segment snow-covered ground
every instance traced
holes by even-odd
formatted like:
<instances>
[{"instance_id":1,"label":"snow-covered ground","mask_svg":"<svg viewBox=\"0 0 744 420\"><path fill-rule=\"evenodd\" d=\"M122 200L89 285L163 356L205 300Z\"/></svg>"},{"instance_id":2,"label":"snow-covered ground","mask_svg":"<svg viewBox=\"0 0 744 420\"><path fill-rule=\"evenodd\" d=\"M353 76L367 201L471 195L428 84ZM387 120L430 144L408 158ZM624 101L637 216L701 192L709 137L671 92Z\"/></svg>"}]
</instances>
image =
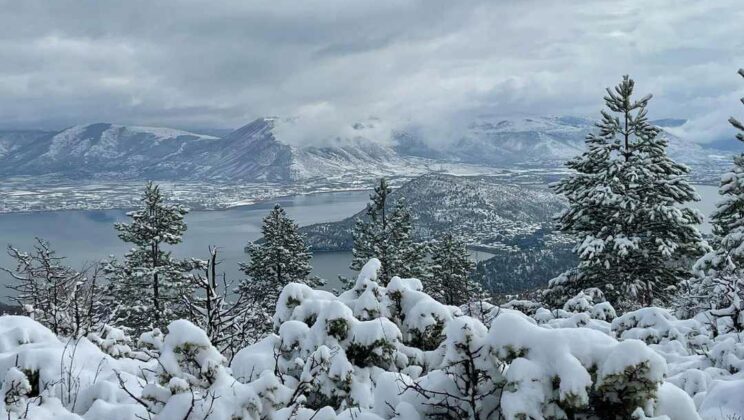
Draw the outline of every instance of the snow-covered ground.
<instances>
[{"instance_id":1,"label":"snow-covered ground","mask_svg":"<svg viewBox=\"0 0 744 420\"><path fill-rule=\"evenodd\" d=\"M113 327L78 339L55 337L49 330L27 317L0 316L0 374L4 379L0 406L9 419L258 419L422 419L433 416L448 418L560 419L565 418L602 419L712 420L739 419L744 413L744 343L735 333L714 337L704 317L680 320L663 308L645 308L618 316L598 291L581 293L557 311L519 300L498 308L484 303L459 308L442 305L421 291L419 280L393 278L386 288L375 282L380 263L373 259L363 268L355 285L340 296L292 283L281 292L273 320L276 333L238 352L230 362L212 346L204 332L186 320L173 321L164 332L147 333L135 341Z\"/></svg>"}]
</instances>

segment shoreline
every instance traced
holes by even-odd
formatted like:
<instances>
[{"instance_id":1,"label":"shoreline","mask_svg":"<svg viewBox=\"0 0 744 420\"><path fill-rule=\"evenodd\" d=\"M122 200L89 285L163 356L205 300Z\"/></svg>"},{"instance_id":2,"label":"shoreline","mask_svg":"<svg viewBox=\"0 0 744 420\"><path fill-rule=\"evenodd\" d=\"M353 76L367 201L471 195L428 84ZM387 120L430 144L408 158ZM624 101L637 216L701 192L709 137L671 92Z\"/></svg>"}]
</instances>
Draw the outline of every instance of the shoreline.
<instances>
[{"instance_id":1,"label":"shoreline","mask_svg":"<svg viewBox=\"0 0 744 420\"><path fill-rule=\"evenodd\" d=\"M354 192L368 191L372 188L358 185L335 187L320 187L314 190L292 192L287 190L266 198L235 200L228 201L211 206L204 206L194 201L190 206L188 201L170 200L174 203L179 203L188 208L190 212L214 212L238 209L268 202L272 200L279 200L291 197L306 196L331 193ZM52 213L70 211L130 211L136 208L136 205L131 207L113 205L109 206L103 205L95 206L65 208L50 206L51 208L14 210L0 210L0 218L4 215L18 214ZM711 181L702 181L690 183L694 186L716 187L720 185ZM269 184L265 186L258 184L247 184L255 188L262 188L269 189L276 188L281 189L281 185L275 185ZM241 184L220 184L223 186L239 188ZM44 193L32 193L27 195L39 198ZM392 180L407 180L410 178L397 177ZM164 185L173 181L163 181ZM297 186L286 185L290 189ZM466 177L479 175L461 175Z\"/></svg>"},{"instance_id":2,"label":"shoreline","mask_svg":"<svg viewBox=\"0 0 744 420\"><path fill-rule=\"evenodd\" d=\"M284 199L292 197L349 192L359 192L372 190L370 188L356 187L345 187L343 188L301 192L285 194L280 194L269 198L257 199L251 202L246 201L234 203L227 203L219 207L194 207L182 204L189 209L189 213L194 212L215 212L239 209L248 207L280 199ZM50 213L67 212L124 211L130 211L137 208L133 207L101 206L103 207L73 208L56 208L32 210L28 210L6 211L0 210L0 216L15 214L27 214ZM173 201L175 204L179 201Z\"/></svg>"}]
</instances>

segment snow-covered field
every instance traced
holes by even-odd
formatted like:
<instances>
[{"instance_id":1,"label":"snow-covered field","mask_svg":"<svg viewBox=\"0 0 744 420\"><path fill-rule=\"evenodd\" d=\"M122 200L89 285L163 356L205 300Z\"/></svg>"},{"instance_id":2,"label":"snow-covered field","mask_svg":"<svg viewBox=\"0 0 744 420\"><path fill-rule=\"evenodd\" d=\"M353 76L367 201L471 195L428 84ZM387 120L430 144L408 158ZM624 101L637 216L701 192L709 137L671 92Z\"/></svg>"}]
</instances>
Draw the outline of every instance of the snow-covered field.
<instances>
[{"instance_id":1,"label":"snow-covered field","mask_svg":"<svg viewBox=\"0 0 744 420\"><path fill-rule=\"evenodd\" d=\"M598 292L583 293L567 302L562 310L548 310L523 301L496 307L483 303L459 308L442 305L421 291L419 280L393 278L386 288L375 282L379 261L371 260L362 270L354 287L338 296L297 284L289 284L280 295L274 319L275 333L237 353L230 362L212 346L204 332L186 320L173 321L166 331L147 333L134 341L113 327L76 339L58 337L28 317L0 316L0 373L4 379L2 409L9 419L294 419L378 419L469 418L544 419L564 418L601 419L717 420L742 418L744 406L744 342L735 334L714 336L704 316L680 321L664 308L649 307L618 316Z\"/></svg>"}]
</instances>

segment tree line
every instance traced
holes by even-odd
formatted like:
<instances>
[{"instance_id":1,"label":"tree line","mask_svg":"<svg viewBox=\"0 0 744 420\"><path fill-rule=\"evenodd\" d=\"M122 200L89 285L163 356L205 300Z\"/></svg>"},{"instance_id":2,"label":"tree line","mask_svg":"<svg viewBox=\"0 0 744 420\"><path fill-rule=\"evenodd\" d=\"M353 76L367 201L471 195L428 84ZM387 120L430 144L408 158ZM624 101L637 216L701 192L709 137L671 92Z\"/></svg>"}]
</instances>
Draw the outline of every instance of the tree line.
<instances>
[{"instance_id":1,"label":"tree line","mask_svg":"<svg viewBox=\"0 0 744 420\"><path fill-rule=\"evenodd\" d=\"M565 164L572 173L551 187L568 201L568 208L556 218L556 229L575 238L579 264L549 282L548 286L531 297L553 307L560 307L577 294L590 289L600 289L614 307L622 311L647 306L671 306L690 313L704 307L731 319L737 329L744 325L740 267L744 261L744 180L744 156L735 156L733 169L722 178L720 191L724 199L712 216L714 239L708 244L697 229L703 216L686 206L699 198L687 180L688 168L672 160L666 153L668 143L661 130L648 121L648 106L653 96L635 96L635 82L625 75L616 87L607 89L597 130L586 137L586 151ZM121 258L113 258L79 271L67 267L46 241L39 239L30 253L8 247L17 267L3 269L13 276L14 299L29 314L60 335L80 335L106 324L125 328L136 334L165 326L174 319L186 318L205 329L222 350L229 353L271 331L274 305L283 287L294 281L318 287L321 280L311 276L311 254L298 227L277 204L263 220L262 240L247 247L248 261L240 265L246 276L236 281L220 274L218 247L210 246L207 258L176 259L170 249L180 243L187 228L184 218L189 210L166 201L159 187L151 182L146 185L140 208L127 214L131 221L114 225L119 237L133 248ZM421 279L426 292L443 303L456 306L488 297L480 285L471 279L472 266L463 239L448 234L429 244L414 241L412 215L403 197L393 201L389 184L384 178L377 181L365 213L354 225L351 268L358 271L373 257L381 262L378 280L383 287L394 277ZM744 142L744 125L734 118L729 121L739 132L737 139Z\"/></svg>"},{"instance_id":2,"label":"tree line","mask_svg":"<svg viewBox=\"0 0 744 420\"><path fill-rule=\"evenodd\" d=\"M246 246L247 261L239 265L245 277L237 280L228 278L220 269L219 247L210 244L207 259L174 257L172 249L181 242L187 230L185 219L189 210L180 205L169 203L158 185L148 181L144 189L140 208L127 213L128 222L113 225L120 239L133 247L122 257L113 257L77 270L68 266L47 241L37 237L33 250L25 251L9 245L8 252L15 262L15 267L1 269L13 278L11 299L27 314L61 336L84 336L91 332L100 332L107 325L123 329L134 336L156 329L162 330L174 319L188 319L205 331L213 344L226 354L231 354L271 332L275 304L282 289L291 282L303 283L313 287L323 286L324 280L311 275L311 253L298 226L277 203L263 220L260 240ZM389 197L392 190L385 178L377 181L364 217L355 224L353 256L350 267L357 272L370 258L379 257L382 264L380 282L387 284L393 276L422 278L429 292L447 304L457 305L483 297L485 293L469 276L474 267L463 241L447 233L438 241L422 243L413 240L413 220L404 199L392 203Z\"/></svg>"}]
</instances>

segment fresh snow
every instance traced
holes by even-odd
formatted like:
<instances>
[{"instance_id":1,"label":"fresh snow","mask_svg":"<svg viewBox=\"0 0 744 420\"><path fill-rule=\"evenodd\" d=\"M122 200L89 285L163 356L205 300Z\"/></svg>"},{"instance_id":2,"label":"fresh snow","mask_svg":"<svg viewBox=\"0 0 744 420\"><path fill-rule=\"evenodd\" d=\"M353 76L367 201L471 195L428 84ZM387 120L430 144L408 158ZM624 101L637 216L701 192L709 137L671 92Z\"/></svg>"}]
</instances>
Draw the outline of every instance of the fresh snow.
<instances>
[{"instance_id":1,"label":"fresh snow","mask_svg":"<svg viewBox=\"0 0 744 420\"><path fill-rule=\"evenodd\" d=\"M733 335L714 337L702 319L681 320L662 308L646 308L617 317L600 293L589 289L568 302L562 310L549 310L522 300L499 307L484 303L459 307L444 306L422 292L420 280L394 277L385 288L376 283L380 262L374 259L364 266L354 286L338 296L294 282L285 287L279 298L274 319L275 333L237 353L230 363L212 346L204 331L185 319L171 322L162 335L157 330L132 341L122 330L111 328L79 339L59 338L29 317L0 316L0 373L3 377L1 406L11 419L122 419L152 418L227 419L424 419L449 406L463 419L500 410L505 419L539 419L562 418L569 407L578 412L597 404L619 404L612 410L625 410L637 419L722 420L744 413L740 395L744 390L744 344ZM471 362L480 379L469 383L467 365ZM480 394L476 401L467 398L469 388Z\"/></svg>"}]
</instances>

